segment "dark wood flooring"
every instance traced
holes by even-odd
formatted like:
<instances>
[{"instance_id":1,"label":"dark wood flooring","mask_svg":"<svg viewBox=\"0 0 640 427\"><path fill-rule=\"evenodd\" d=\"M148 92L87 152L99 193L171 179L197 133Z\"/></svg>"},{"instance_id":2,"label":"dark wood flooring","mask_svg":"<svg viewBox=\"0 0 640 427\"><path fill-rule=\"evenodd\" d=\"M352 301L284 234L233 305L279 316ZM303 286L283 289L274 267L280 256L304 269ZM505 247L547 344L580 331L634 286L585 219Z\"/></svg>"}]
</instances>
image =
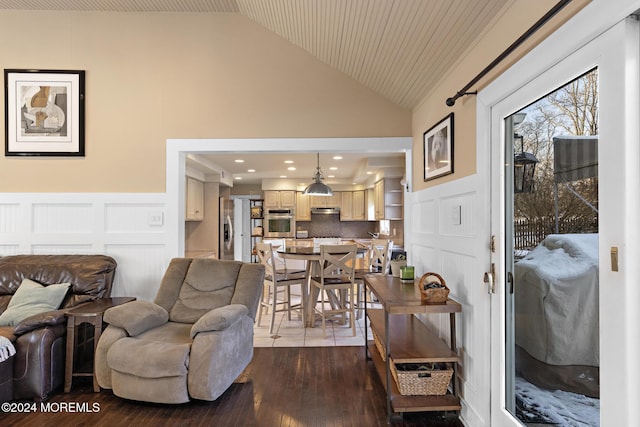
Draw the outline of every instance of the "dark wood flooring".
<instances>
[{"instance_id":1,"label":"dark wood flooring","mask_svg":"<svg viewBox=\"0 0 640 427\"><path fill-rule=\"evenodd\" d=\"M164 405L144 403L120 399L107 389L95 394L88 383L75 384L70 394L56 393L44 404L51 412L43 412L40 403L34 413L0 413L0 426L129 426L133 427L152 426L199 426L234 427L243 426L288 427L399 426L415 427L424 426L462 427L455 413L434 413L406 414L402 417L395 417L387 424L385 398L382 385L372 367L366 360L363 347L319 347L315 348L256 348L253 361L236 382L215 402L194 401L179 405ZM82 412L83 407L98 410L94 412ZM63 407L69 403L74 406Z\"/></svg>"}]
</instances>

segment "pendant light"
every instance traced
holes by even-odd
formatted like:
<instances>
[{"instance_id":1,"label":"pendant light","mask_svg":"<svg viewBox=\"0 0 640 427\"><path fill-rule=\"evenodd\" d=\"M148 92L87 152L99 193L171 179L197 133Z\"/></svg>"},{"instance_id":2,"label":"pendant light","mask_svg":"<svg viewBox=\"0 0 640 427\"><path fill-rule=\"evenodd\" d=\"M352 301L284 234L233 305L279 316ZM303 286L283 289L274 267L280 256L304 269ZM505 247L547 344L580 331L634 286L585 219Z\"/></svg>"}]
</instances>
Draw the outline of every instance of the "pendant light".
<instances>
[{"instance_id":1,"label":"pendant light","mask_svg":"<svg viewBox=\"0 0 640 427\"><path fill-rule=\"evenodd\" d=\"M333 191L330 187L325 184L321 182L324 178L319 163L319 152L317 155L317 165L316 170L314 174L314 182L305 188L303 194L317 196L333 196Z\"/></svg>"}]
</instances>

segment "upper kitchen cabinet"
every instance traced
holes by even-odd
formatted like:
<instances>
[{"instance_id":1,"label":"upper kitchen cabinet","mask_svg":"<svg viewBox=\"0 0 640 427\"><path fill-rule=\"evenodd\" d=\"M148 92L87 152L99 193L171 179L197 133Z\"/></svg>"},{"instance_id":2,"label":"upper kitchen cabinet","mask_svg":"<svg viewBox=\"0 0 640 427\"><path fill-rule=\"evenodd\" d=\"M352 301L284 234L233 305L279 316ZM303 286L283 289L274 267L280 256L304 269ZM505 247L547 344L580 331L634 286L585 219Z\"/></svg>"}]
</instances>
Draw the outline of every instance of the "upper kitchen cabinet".
<instances>
[{"instance_id":1,"label":"upper kitchen cabinet","mask_svg":"<svg viewBox=\"0 0 640 427\"><path fill-rule=\"evenodd\" d=\"M366 205L365 190L358 190L356 191L347 191L341 192L341 200L340 221L362 221L366 220Z\"/></svg>"},{"instance_id":2,"label":"upper kitchen cabinet","mask_svg":"<svg viewBox=\"0 0 640 427\"><path fill-rule=\"evenodd\" d=\"M204 218L204 183L191 177L187 177L186 182L186 213L185 217L186 221L202 221Z\"/></svg>"},{"instance_id":3,"label":"upper kitchen cabinet","mask_svg":"<svg viewBox=\"0 0 640 427\"><path fill-rule=\"evenodd\" d=\"M303 192L296 192L296 204L295 215L297 221L311 221L310 200L311 196L303 194Z\"/></svg>"},{"instance_id":4,"label":"upper kitchen cabinet","mask_svg":"<svg viewBox=\"0 0 640 427\"><path fill-rule=\"evenodd\" d=\"M403 187L399 178L386 178L376 182L374 189L374 202L375 220L403 220Z\"/></svg>"},{"instance_id":5,"label":"upper kitchen cabinet","mask_svg":"<svg viewBox=\"0 0 640 427\"><path fill-rule=\"evenodd\" d=\"M341 208L341 196L340 192L334 192L333 196L310 196L310 208L323 208L327 207L336 208L334 207Z\"/></svg>"},{"instance_id":6,"label":"upper kitchen cabinet","mask_svg":"<svg viewBox=\"0 0 640 427\"><path fill-rule=\"evenodd\" d=\"M265 209L284 208L295 208L296 202L295 194L296 192L292 190L287 190L277 191L269 190L264 192L264 205Z\"/></svg>"}]
</instances>

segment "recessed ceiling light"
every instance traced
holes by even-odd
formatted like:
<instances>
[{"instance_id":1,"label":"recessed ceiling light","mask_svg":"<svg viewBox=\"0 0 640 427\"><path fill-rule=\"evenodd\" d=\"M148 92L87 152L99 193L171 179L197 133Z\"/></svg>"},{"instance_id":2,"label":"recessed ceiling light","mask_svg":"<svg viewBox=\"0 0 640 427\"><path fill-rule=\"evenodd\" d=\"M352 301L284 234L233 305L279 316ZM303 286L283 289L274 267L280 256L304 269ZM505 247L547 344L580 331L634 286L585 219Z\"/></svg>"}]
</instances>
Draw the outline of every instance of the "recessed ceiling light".
<instances>
[{"instance_id":1,"label":"recessed ceiling light","mask_svg":"<svg viewBox=\"0 0 640 427\"><path fill-rule=\"evenodd\" d=\"M334 166L332 167L330 167L329 170L335 170L333 171L338 170L338 168Z\"/></svg>"},{"instance_id":2,"label":"recessed ceiling light","mask_svg":"<svg viewBox=\"0 0 640 427\"><path fill-rule=\"evenodd\" d=\"M371 171L367 171L366 174L369 175L373 174L373 172Z\"/></svg>"},{"instance_id":3,"label":"recessed ceiling light","mask_svg":"<svg viewBox=\"0 0 640 427\"><path fill-rule=\"evenodd\" d=\"M234 177L235 180L242 180L242 177L238 176Z\"/></svg>"},{"instance_id":4,"label":"recessed ceiling light","mask_svg":"<svg viewBox=\"0 0 640 427\"><path fill-rule=\"evenodd\" d=\"M356 182L352 182L352 185L357 185L357 183Z\"/></svg>"},{"instance_id":5,"label":"recessed ceiling light","mask_svg":"<svg viewBox=\"0 0 640 427\"><path fill-rule=\"evenodd\" d=\"M247 172L251 173L255 173L257 171L254 169L248 169Z\"/></svg>"},{"instance_id":6,"label":"recessed ceiling light","mask_svg":"<svg viewBox=\"0 0 640 427\"><path fill-rule=\"evenodd\" d=\"M294 167L288 167L287 169L290 171L294 171L297 169Z\"/></svg>"},{"instance_id":7,"label":"recessed ceiling light","mask_svg":"<svg viewBox=\"0 0 640 427\"><path fill-rule=\"evenodd\" d=\"M335 175L328 175L328 178L335 178Z\"/></svg>"},{"instance_id":8,"label":"recessed ceiling light","mask_svg":"<svg viewBox=\"0 0 640 427\"><path fill-rule=\"evenodd\" d=\"M280 178L287 178L287 176L285 175L280 175Z\"/></svg>"},{"instance_id":9,"label":"recessed ceiling light","mask_svg":"<svg viewBox=\"0 0 640 427\"><path fill-rule=\"evenodd\" d=\"M335 160L339 160L343 159L343 157L338 155L337 155L332 158Z\"/></svg>"},{"instance_id":10,"label":"recessed ceiling light","mask_svg":"<svg viewBox=\"0 0 640 427\"><path fill-rule=\"evenodd\" d=\"M235 163L244 163L244 160L242 159L237 159L233 161L235 161Z\"/></svg>"},{"instance_id":11,"label":"recessed ceiling light","mask_svg":"<svg viewBox=\"0 0 640 427\"><path fill-rule=\"evenodd\" d=\"M291 164L295 162L292 160L285 160L284 163L287 164Z\"/></svg>"}]
</instances>

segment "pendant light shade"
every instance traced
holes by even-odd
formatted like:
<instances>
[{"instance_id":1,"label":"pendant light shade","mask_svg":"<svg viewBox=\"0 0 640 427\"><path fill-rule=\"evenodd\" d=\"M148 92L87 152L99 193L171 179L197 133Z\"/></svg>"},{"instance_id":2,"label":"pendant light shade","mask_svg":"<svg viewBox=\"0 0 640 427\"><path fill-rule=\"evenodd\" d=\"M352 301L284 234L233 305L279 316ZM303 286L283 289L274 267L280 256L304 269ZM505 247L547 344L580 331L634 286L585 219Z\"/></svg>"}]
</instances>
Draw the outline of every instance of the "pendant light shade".
<instances>
[{"instance_id":1,"label":"pendant light shade","mask_svg":"<svg viewBox=\"0 0 640 427\"><path fill-rule=\"evenodd\" d=\"M317 155L317 165L316 170L314 174L314 182L308 186L306 188L303 193L307 195L322 196L333 196L333 191L330 187L325 184L321 182L324 178L319 163L319 152Z\"/></svg>"}]
</instances>

